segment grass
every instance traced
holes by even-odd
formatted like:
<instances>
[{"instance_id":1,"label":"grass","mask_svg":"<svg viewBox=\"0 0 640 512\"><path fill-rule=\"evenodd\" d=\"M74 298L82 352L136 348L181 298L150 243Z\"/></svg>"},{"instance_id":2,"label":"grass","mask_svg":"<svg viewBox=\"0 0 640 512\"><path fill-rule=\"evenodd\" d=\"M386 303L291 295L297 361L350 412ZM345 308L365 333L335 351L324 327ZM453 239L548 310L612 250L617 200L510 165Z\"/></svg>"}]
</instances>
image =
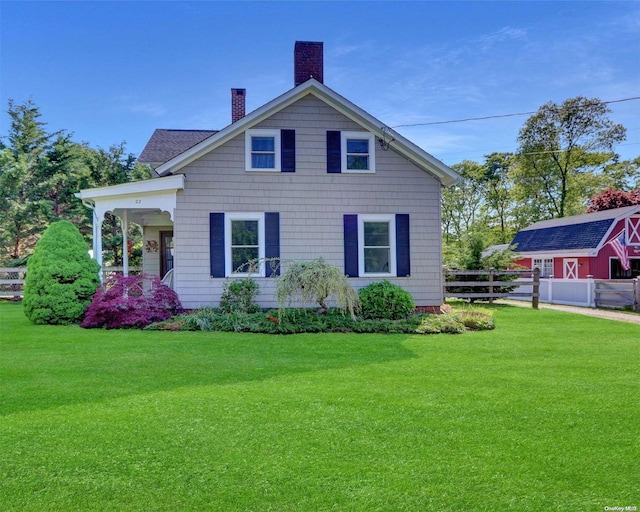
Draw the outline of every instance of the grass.
<instances>
[{"instance_id":1,"label":"grass","mask_svg":"<svg viewBox=\"0 0 640 512\"><path fill-rule=\"evenodd\" d=\"M20 304L0 304L0 510L7 511L368 511L532 511L551 510L600 511L607 507L640 506L640 333L636 325L545 310L493 305L496 330L453 335L308 334L271 336L243 333L168 332L83 330L75 327L33 326L23 317Z\"/></svg>"}]
</instances>

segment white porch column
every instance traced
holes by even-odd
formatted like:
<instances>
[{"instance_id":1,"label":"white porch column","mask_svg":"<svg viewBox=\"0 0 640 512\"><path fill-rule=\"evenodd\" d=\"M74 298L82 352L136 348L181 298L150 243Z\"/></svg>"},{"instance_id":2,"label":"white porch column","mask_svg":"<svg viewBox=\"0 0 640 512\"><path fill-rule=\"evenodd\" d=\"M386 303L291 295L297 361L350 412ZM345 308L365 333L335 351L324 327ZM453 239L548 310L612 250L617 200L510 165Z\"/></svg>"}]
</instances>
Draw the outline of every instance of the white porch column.
<instances>
[{"instance_id":1,"label":"white porch column","mask_svg":"<svg viewBox=\"0 0 640 512\"><path fill-rule=\"evenodd\" d=\"M121 223L123 234L123 254L123 274L125 277L129 275L128 245L128 210L124 209L121 219Z\"/></svg>"},{"instance_id":2,"label":"white porch column","mask_svg":"<svg viewBox=\"0 0 640 512\"><path fill-rule=\"evenodd\" d=\"M102 225L104 218L104 211L94 208L93 211L93 257L100 267L99 272L100 281L102 282L103 278L102 265L103 265L102 248Z\"/></svg>"}]
</instances>

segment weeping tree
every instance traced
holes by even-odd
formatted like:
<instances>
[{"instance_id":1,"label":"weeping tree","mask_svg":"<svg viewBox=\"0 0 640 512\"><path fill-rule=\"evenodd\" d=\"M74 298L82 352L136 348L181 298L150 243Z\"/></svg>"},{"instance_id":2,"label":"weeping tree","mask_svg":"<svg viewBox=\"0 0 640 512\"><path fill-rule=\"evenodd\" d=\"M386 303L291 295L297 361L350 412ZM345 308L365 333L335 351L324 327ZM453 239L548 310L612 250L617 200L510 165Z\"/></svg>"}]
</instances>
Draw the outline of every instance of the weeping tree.
<instances>
[{"instance_id":1,"label":"weeping tree","mask_svg":"<svg viewBox=\"0 0 640 512\"><path fill-rule=\"evenodd\" d=\"M281 309L298 300L304 304L314 302L320 306L318 313L323 314L327 312L329 308L326 301L330 297L334 297L339 307L344 311L349 311L351 317L355 320L355 312L359 304L358 295L349 282L347 278L339 268L326 262L322 257L311 261L293 262L278 279L276 290L276 297Z\"/></svg>"}]
</instances>

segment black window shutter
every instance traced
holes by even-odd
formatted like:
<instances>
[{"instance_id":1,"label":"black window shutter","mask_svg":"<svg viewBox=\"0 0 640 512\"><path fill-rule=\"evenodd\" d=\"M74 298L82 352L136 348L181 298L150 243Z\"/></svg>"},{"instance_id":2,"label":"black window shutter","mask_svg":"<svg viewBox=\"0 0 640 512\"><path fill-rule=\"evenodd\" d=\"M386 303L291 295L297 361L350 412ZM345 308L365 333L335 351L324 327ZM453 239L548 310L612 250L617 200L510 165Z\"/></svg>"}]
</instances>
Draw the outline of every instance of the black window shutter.
<instances>
[{"instance_id":1,"label":"black window shutter","mask_svg":"<svg viewBox=\"0 0 640 512\"><path fill-rule=\"evenodd\" d=\"M225 277L225 226L224 213L210 213L210 273L211 277Z\"/></svg>"},{"instance_id":2,"label":"black window shutter","mask_svg":"<svg viewBox=\"0 0 640 512\"><path fill-rule=\"evenodd\" d=\"M327 131L327 173L341 173L341 131Z\"/></svg>"},{"instance_id":3,"label":"black window shutter","mask_svg":"<svg viewBox=\"0 0 640 512\"><path fill-rule=\"evenodd\" d=\"M265 212L265 258L280 258L280 231L279 212ZM276 276L280 275L280 261L271 262L267 261L265 273L266 277Z\"/></svg>"},{"instance_id":4,"label":"black window shutter","mask_svg":"<svg viewBox=\"0 0 640 512\"><path fill-rule=\"evenodd\" d=\"M345 274L349 277L359 277L358 260L358 215L347 214L343 216L344 230L344 256Z\"/></svg>"},{"instance_id":5,"label":"black window shutter","mask_svg":"<svg viewBox=\"0 0 640 512\"><path fill-rule=\"evenodd\" d=\"M395 219L396 223L396 253L397 275L399 277L406 277L410 275L410 245L409 214L397 214Z\"/></svg>"},{"instance_id":6,"label":"black window shutter","mask_svg":"<svg viewBox=\"0 0 640 512\"><path fill-rule=\"evenodd\" d=\"M295 162L296 158L295 149L295 130L287 130L283 129L281 132L281 172L295 172Z\"/></svg>"}]
</instances>

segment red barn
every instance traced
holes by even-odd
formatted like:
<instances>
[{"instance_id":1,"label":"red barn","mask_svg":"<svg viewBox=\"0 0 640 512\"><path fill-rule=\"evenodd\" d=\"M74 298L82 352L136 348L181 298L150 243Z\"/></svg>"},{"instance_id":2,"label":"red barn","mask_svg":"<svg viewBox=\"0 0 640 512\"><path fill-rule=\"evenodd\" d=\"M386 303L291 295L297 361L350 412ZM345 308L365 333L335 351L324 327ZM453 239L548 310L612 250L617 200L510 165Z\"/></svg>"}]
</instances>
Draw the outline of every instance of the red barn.
<instances>
[{"instance_id":1,"label":"red barn","mask_svg":"<svg viewBox=\"0 0 640 512\"><path fill-rule=\"evenodd\" d=\"M640 276L640 205L620 208L538 222L518 232L511 243L522 257L516 263L529 268L539 267L542 277L552 276L562 279L581 279L590 276L596 279L630 279ZM630 269L624 270L620 260L620 255L613 247L615 238L623 242L622 250L627 253Z\"/></svg>"}]
</instances>

